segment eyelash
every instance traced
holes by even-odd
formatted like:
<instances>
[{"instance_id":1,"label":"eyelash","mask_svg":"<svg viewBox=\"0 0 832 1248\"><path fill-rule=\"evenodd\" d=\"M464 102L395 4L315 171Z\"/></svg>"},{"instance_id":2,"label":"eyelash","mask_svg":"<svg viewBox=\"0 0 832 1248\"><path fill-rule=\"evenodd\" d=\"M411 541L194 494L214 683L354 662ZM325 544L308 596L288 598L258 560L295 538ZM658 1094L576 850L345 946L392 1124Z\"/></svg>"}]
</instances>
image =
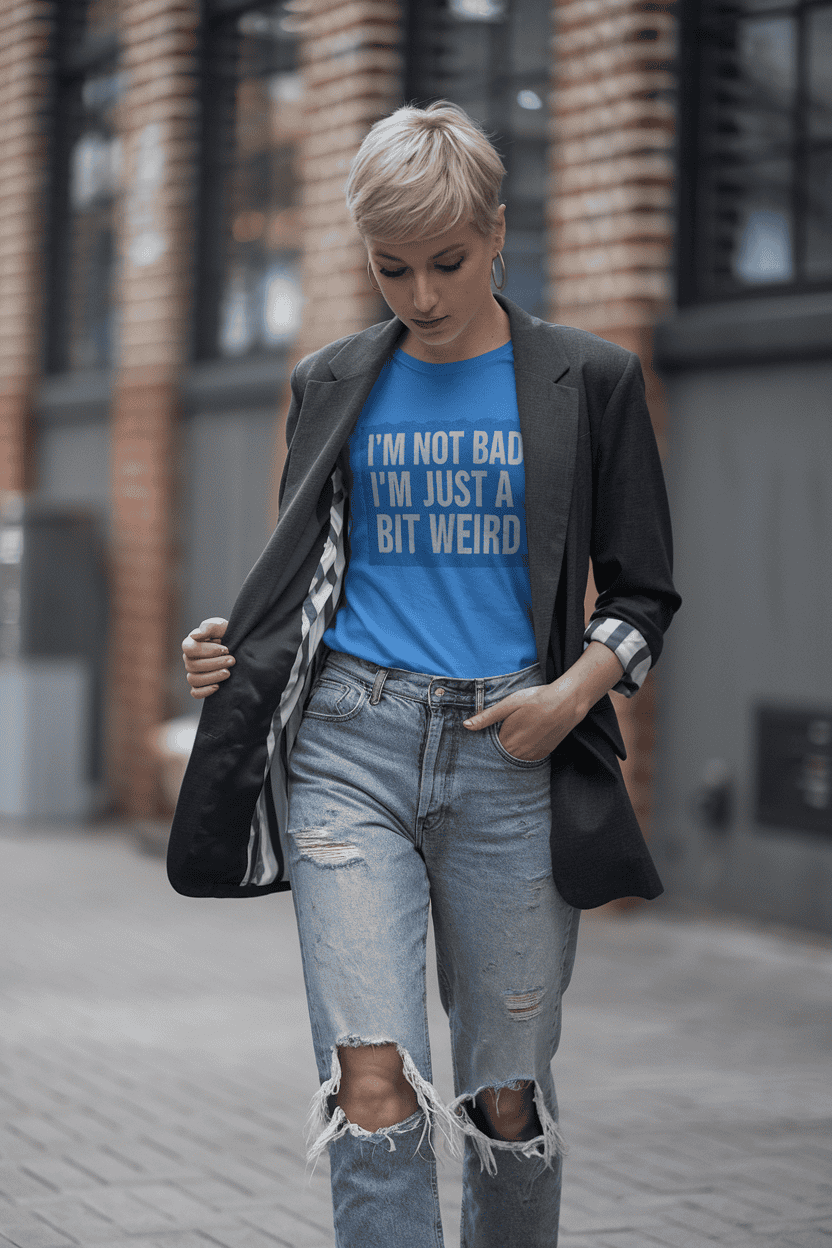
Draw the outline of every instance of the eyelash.
<instances>
[{"instance_id":1,"label":"eyelash","mask_svg":"<svg viewBox=\"0 0 832 1248\"><path fill-rule=\"evenodd\" d=\"M452 265L436 265L437 270L443 273L451 273L457 271L460 267L465 257L461 257L459 261ZM379 272L384 276L388 278L396 278L401 277L407 270L403 268L394 271L380 267Z\"/></svg>"}]
</instances>

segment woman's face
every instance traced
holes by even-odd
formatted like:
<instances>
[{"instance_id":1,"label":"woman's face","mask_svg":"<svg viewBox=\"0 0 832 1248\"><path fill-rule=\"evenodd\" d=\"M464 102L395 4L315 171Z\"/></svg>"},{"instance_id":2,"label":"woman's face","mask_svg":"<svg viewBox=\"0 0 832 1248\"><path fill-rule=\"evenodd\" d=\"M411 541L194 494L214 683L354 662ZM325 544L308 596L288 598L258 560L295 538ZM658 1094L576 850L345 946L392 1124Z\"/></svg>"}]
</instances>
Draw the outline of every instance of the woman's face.
<instances>
[{"instance_id":1,"label":"woman's face","mask_svg":"<svg viewBox=\"0 0 832 1248\"><path fill-rule=\"evenodd\" d=\"M461 224L435 237L406 242L367 238L366 242L374 276L389 307L410 331L404 347L409 353L428 360L443 360L469 358L500 344L491 341L496 335L505 340L505 314L493 298L491 290L491 264L503 245L505 234L504 209L501 205L499 226L492 236L485 237L471 224Z\"/></svg>"}]
</instances>

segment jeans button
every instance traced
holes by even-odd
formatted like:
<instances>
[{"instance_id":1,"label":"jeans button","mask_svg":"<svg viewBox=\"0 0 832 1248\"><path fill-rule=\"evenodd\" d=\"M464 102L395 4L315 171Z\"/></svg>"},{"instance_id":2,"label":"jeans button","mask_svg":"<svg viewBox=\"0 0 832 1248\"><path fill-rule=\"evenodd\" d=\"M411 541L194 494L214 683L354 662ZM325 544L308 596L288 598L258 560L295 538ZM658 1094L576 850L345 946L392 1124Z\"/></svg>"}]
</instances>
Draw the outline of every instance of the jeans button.
<instances>
[{"instance_id":1,"label":"jeans button","mask_svg":"<svg viewBox=\"0 0 832 1248\"><path fill-rule=\"evenodd\" d=\"M435 697L440 698L445 694L445 688L440 687L435 690Z\"/></svg>"}]
</instances>

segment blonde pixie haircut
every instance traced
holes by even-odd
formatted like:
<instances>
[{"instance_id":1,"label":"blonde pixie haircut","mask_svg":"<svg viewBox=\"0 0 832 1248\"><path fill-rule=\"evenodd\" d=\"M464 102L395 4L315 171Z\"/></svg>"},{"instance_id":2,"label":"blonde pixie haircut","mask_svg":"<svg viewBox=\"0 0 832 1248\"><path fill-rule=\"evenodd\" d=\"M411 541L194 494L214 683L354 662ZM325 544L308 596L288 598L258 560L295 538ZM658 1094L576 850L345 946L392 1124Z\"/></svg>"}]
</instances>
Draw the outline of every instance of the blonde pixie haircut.
<instances>
[{"instance_id":1,"label":"blonde pixie haircut","mask_svg":"<svg viewBox=\"0 0 832 1248\"><path fill-rule=\"evenodd\" d=\"M419 238L432 238L468 221L485 237L492 233L498 222L499 194L505 167L481 127L456 105L443 99L423 109L406 105L373 125L353 160L346 188L347 205L361 236L403 242Z\"/></svg>"}]
</instances>

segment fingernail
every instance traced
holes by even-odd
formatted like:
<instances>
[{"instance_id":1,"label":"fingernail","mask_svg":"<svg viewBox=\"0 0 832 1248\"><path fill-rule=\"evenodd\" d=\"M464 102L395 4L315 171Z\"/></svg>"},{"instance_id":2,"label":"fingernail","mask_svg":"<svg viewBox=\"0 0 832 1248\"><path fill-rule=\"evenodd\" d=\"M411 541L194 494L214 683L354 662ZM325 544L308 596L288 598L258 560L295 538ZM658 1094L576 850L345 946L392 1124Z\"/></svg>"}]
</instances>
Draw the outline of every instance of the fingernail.
<instances>
[{"instance_id":1,"label":"fingernail","mask_svg":"<svg viewBox=\"0 0 832 1248\"><path fill-rule=\"evenodd\" d=\"M472 718L467 720L463 721L463 727L470 728L474 727Z\"/></svg>"},{"instance_id":2,"label":"fingernail","mask_svg":"<svg viewBox=\"0 0 832 1248\"><path fill-rule=\"evenodd\" d=\"M226 654L228 653L228 648L223 646L222 648L221 646L221 654L225 655Z\"/></svg>"}]
</instances>

